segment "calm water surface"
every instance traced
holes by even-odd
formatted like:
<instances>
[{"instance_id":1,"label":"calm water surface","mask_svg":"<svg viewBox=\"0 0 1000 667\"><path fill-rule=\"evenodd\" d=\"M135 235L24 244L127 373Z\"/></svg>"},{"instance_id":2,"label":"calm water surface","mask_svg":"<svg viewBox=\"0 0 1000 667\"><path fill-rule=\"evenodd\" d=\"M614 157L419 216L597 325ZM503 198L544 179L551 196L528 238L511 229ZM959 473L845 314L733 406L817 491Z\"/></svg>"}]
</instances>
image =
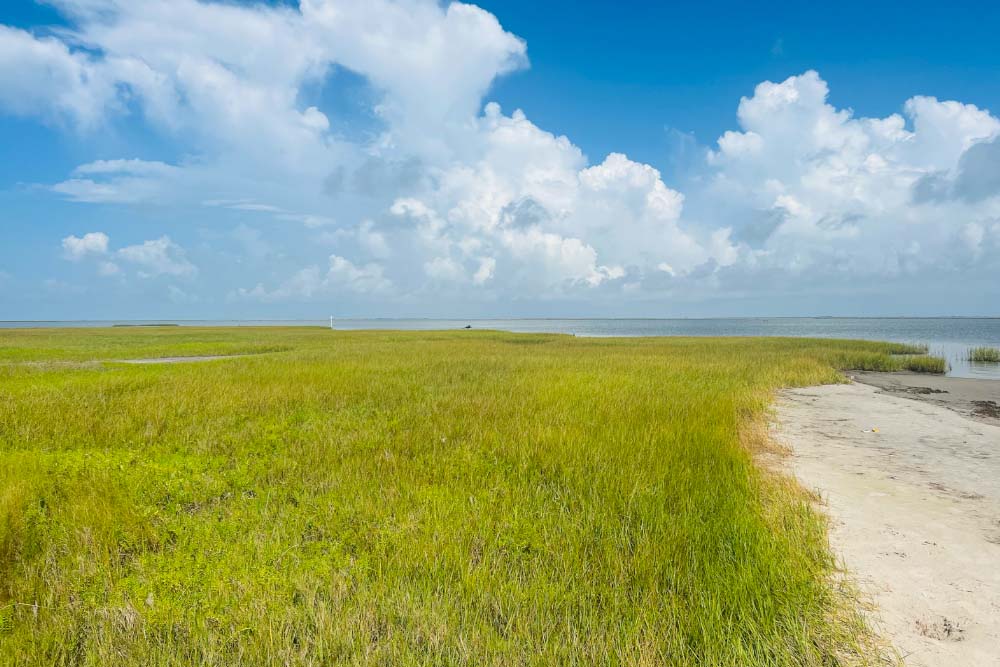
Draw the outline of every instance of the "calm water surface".
<instances>
[{"instance_id":1,"label":"calm water surface","mask_svg":"<svg viewBox=\"0 0 1000 667\"><path fill-rule=\"evenodd\" d=\"M432 330L462 328L469 324L476 329L492 329L531 333L561 333L583 336L775 336L860 339L929 344L932 353L947 358L951 366L949 374L961 377L1000 379L1000 364L972 364L964 359L969 348L982 345L1000 347L1000 318L719 318L715 319L506 319L484 320L386 319L341 319L335 321L335 327L343 330L378 329ZM277 321L273 320L205 320L173 321L166 320L161 322L186 326L329 326L328 320ZM135 321L89 322L0 322L0 327L93 327L117 324L149 324Z\"/></svg>"}]
</instances>

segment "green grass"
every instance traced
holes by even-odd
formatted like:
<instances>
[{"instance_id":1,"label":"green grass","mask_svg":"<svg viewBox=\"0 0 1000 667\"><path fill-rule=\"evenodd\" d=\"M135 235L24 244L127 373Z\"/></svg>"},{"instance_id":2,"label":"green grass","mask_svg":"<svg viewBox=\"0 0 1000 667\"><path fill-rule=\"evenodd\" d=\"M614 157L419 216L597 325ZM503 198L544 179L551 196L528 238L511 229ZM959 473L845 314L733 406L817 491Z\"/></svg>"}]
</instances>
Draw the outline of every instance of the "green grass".
<instances>
[{"instance_id":1,"label":"green grass","mask_svg":"<svg viewBox=\"0 0 1000 667\"><path fill-rule=\"evenodd\" d=\"M890 353L878 350L871 351L853 351L833 356L830 360L836 367L845 370L888 372L910 371L923 373L942 374L947 371L947 363L945 359L937 356Z\"/></svg>"},{"instance_id":2,"label":"green grass","mask_svg":"<svg viewBox=\"0 0 1000 667\"><path fill-rule=\"evenodd\" d=\"M901 370L921 373L942 374L946 372L947 368L947 363L943 358L925 355L915 355L902 358L901 364Z\"/></svg>"},{"instance_id":3,"label":"green grass","mask_svg":"<svg viewBox=\"0 0 1000 667\"><path fill-rule=\"evenodd\" d=\"M915 344L901 343L887 343L889 353L899 355L918 355L927 354L929 350L929 345L924 343Z\"/></svg>"},{"instance_id":4,"label":"green grass","mask_svg":"<svg viewBox=\"0 0 1000 667\"><path fill-rule=\"evenodd\" d=\"M968 357L968 361L975 362L1000 362L1000 349L988 347L977 347L969 350Z\"/></svg>"},{"instance_id":5,"label":"green grass","mask_svg":"<svg viewBox=\"0 0 1000 667\"><path fill-rule=\"evenodd\" d=\"M822 519L796 484L753 463L767 442L763 419L776 387L841 381L837 368L894 363L888 344L792 339L594 339L487 332L335 332L319 329L160 329L0 331L0 664L7 665L837 665L879 661L861 621L839 586ZM194 364L136 366L94 361L183 354L271 352L266 354Z\"/></svg>"}]
</instances>

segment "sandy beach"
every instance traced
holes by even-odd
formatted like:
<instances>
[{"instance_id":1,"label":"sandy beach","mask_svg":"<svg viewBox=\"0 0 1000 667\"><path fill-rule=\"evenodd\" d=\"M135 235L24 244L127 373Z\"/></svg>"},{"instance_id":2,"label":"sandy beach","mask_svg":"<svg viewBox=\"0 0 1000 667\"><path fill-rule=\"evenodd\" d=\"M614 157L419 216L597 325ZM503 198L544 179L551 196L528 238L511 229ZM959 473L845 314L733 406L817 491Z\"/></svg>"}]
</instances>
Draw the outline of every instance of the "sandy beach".
<instances>
[{"instance_id":1,"label":"sandy beach","mask_svg":"<svg viewBox=\"0 0 1000 667\"><path fill-rule=\"evenodd\" d=\"M873 625L893 644L908 667L1000 664L1000 424L986 409L1000 401L1000 382L897 374L857 374L855 383L783 391L777 405L778 439L792 450L786 463L807 489L817 491L823 509L830 517L830 543L861 589L878 608L870 614Z\"/></svg>"}]
</instances>

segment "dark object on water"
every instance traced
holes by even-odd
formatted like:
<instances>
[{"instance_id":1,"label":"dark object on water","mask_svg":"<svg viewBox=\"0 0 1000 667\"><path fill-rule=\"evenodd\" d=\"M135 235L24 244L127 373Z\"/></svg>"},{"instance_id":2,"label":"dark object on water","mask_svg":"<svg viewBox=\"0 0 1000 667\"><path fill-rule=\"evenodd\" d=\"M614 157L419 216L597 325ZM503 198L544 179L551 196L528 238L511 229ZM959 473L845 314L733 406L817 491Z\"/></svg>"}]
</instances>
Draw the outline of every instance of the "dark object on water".
<instances>
[{"instance_id":1,"label":"dark object on water","mask_svg":"<svg viewBox=\"0 0 1000 667\"><path fill-rule=\"evenodd\" d=\"M467 325L463 328L467 329L471 329L472 328L471 325Z\"/></svg>"}]
</instances>

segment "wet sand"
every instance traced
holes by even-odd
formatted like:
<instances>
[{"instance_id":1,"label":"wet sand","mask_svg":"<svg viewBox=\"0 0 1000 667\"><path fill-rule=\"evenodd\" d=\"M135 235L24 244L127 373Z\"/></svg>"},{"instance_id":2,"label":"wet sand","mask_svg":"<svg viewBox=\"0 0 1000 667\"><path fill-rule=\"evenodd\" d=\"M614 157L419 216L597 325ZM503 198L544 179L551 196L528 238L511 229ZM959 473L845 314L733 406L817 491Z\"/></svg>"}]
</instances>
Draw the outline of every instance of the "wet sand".
<instances>
[{"instance_id":1,"label":"wet sand","mask_svg":"<svg viewBox=\"0 0 1000 667\"><path fill-rule=\"evenodd\" d=\"M777 404L777 438L792 450L785 463L807 488L817 492L830 522L830 543L863 592L876 604L871 616L873 626L891 641L909 667L1000 666L1000 426L970 417L975 401L994 401L1000 382L919 376L870 377L863 379L878 386L855 383L784 391Z\"/></svg>"},{"instance_id":2,"label":"wet sand","mask_svg":"<svg viewBox=\"0 0 1000 667\"><path fill-rule=\"evenodd\" d=\"M898 396L920 400L956 410L960 413L993 424L1000 425L1000 380L957 378L914 373L897 373L853 372L851 376L856 381L876 387L886 393Z\"/></svg>"}]
</instances>

